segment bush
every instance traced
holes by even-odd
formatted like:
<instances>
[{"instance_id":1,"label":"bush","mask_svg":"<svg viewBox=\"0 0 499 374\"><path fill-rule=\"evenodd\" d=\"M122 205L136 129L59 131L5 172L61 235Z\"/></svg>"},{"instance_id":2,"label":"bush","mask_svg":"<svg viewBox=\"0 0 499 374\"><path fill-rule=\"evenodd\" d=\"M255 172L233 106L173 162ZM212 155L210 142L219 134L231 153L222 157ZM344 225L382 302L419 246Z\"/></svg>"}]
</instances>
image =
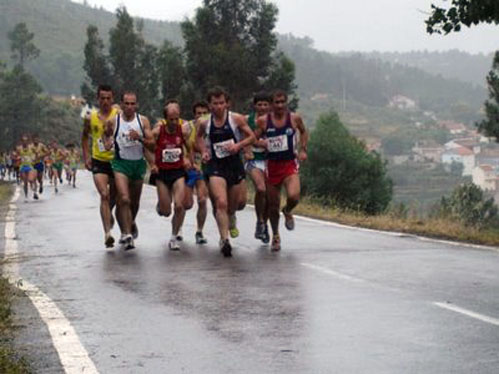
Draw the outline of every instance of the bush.
<instances>
[{"instance_id":1,"label":"bush","mask_svg":"<svg viewBox=\"0 0 499 374\"><path fill-rule=\"evenodd\" d=\"M391 200L392 194L392 182L386 175L386 166L377 153L369 153L362 142L352 136L340 121L338 115L332 111L321 116L310 136L308 160L304 166L302 176L302 184L304 188L304 193L332 202L340 208L354 209L370 214L380 213L386 209Z\"/></svg>"}]
</instances>

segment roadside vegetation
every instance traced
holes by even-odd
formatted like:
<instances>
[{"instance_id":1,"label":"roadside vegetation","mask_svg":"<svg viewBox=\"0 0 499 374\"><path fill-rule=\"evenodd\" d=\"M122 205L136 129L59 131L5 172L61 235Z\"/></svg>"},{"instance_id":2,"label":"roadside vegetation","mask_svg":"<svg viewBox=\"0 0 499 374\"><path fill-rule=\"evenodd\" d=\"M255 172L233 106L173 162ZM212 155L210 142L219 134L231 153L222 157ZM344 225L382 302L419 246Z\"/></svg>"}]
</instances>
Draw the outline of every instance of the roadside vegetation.
<instances>
[{"instance_id":1,"label":"roadside vegetation","mask_svg":"<svg viewBox=\"0 0 499 374\"><path fill-rule=\"evenodd\" d=\"M19 374L30 373L29 366L26 360L15 353L12 347L13 330L12 321L12 299L15 291L5 278L0 277L0 373L11 374ZM0 214L4 217L6 213L6 205L12 193L11 185L0 181ZM4 260L0 260L0 267L4 265Z\"/></svg>"}]
</instances>

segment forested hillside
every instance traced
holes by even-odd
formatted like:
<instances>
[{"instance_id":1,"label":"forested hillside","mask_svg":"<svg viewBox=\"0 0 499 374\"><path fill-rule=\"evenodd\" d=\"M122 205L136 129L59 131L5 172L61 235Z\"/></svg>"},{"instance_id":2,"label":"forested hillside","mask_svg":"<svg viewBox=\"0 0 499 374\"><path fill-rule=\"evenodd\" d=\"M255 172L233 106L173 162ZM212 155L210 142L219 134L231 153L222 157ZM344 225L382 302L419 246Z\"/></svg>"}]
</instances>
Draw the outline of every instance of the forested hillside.
<instances>
[{"instance_id":1,"label":"forested hillside","mask_svg":"<svg viewBox=\"0 0 499 374\"><path fill-rule=\"evenodd\" d=\"M421 108L439 111L457 103L465 103L476 112L486 98L485 88L477 88L461 81L435 76L416 68L385 62L384 58L374 59L358 54L347 56L318 51L313 48L311 39L305 38L296 38L289 35L280 37L279 46L296 63L296 75L299 91L302 95L310 97L318 93L330 94L334 98L356 102L371 106L385 106L391 97L398 94L405 95L417 101ZM66 95L79 93L83 75L83 49L86 39L86 27L90 24L96 25L101 36L106 40L110 29L117 21L113 13L64 0L0 0L0 60L9 61L10 53L6 33L22 20L35 35L34 42L41 51L40 57L28 67L48 93ZM143 20L143 33L146 40L158 46L166 38L177 45L183 44L179 23ZM404 54L400 54L400 62L405 62Z\"/></svg>"}]
</instances>

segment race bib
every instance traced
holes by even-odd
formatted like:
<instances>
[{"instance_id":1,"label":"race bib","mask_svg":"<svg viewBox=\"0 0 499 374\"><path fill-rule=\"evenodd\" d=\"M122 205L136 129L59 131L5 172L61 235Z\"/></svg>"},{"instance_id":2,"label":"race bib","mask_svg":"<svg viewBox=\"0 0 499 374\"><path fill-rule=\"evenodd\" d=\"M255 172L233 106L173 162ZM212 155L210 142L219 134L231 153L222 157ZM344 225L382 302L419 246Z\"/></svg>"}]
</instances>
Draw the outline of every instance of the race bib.
<instances>
[{"instance_id":1,"label":"race bib","mask_svg":"<svg viewBox=\"0 0 499 374\"><path fill-rule=\"evenodd\" d=\"M133 147L138 145L141 143L137 140L132 140L130 137L130 132L125 132L127 133L123 133L122 138L122 146L125 147Z\"/></svg>"},{"instance_id":2,"label":"race bib","mask_svg":"<svg viewBox=\"0 0 499 374\"><path fill-rule=\"evenodd\" d=\"M231 155L228 149L231 145L235 144L234 139L230 139L228 140L212 144L215 152L216 157L220 159L227 157Z\"/></svg>"},{"instance_id":3,"label":"race bib","mask_svg":"<svg viewBox=\"0 0 499 374\"><path fill-rule=\"evenodd\" d=\"M288 142L288 137L285 135L282 135L274 137L269 137L268 140L268 151L271 152L279 152L286 151L289 149Z\"/></svg>"},{"instance_id":4,"label":"race bib","mask_svg":"<svg viewBox=\"0 0 499 374\"><path fill-rule=\"evenodd\" d=\"M182 151L180 148L172 148L170 149L164 149L162 152L162 162L167 163L175 163L181 160L180 159L180 158Z\"/></svg>"}]
</instances>

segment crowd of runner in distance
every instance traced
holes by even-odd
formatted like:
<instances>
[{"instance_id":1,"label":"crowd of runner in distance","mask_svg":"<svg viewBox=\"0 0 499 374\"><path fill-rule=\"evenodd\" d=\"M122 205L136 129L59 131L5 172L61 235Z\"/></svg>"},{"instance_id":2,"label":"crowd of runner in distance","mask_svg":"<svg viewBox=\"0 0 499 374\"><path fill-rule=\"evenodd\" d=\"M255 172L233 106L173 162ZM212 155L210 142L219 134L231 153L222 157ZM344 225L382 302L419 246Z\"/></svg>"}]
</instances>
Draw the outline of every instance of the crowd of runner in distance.
<instances>
[{"instance_id":1,"label":"crowd of runner in distance","mask_svg":"<svg viewBox=\"0 0 499 374\"><path fill-rule=\"evenodd\" d=\"M98 105L83 117L82 150L85 167L92 172L95 187L100 196L100 213L104 234L104 243L107 248L115 247L115 240L111 232L116 217L121 234L118 243L125 250L133 249L139 232L136 220L146 171L150 169L150 176L146 182L156 186L158 201L156 207L157 214L162 217L171 217L171 235L167 245L170 250L180 250L183 238L182 227L186 211L193 207L195 195L197 200L196 229L194 237L197 244L207 244L203 231L208 212L206 199L210 198L220 237L219 246L222 254L226 257L233 255L230 239L239 236L236 213L245 207L247 199L246 175L254 185L256 219L255 238L269 244L272 251L280 251L279 217L282 212L287 230L293 230L295 225L292 213L300 198L299 163L307 159L308 134L300 115L289 111L287 93L280 90L255 95L251 112L248 116L230 111L230 97L224 89L216 86L207 93L206 100L192 104L192 113L183 114L177 99L168 100L164 105L162 118L151 124L148 118L138 112L139 104L137 94L131 90L123 92L116 106L112 86L100 85L96 93ZM280 198L281 188L286 192L286 204L280 211ZM269 234L268 221L273 235Z\"/></svg>"},{"instance_id":2,"label":"crowd of runner in distance","mask_svg":"<svg viewBox=\"0 0 499 374\"><path fill-rule=\"evenodd\" d=\"M62 146L55 140L50 141L48 145L41 141L37 135L23 134L18 143L11 151L0 152L0 176L1 180L15 181L18 185L22 185L26 202L30 195L34 200L38 200L40 195L44 192L44 180L48 179L55 193L59 191L58 186L63 184L64 172L67 183L75 188L77 171L81 161L80 149L76 145L72 143Z\"/></svg>"}]
</instances>

